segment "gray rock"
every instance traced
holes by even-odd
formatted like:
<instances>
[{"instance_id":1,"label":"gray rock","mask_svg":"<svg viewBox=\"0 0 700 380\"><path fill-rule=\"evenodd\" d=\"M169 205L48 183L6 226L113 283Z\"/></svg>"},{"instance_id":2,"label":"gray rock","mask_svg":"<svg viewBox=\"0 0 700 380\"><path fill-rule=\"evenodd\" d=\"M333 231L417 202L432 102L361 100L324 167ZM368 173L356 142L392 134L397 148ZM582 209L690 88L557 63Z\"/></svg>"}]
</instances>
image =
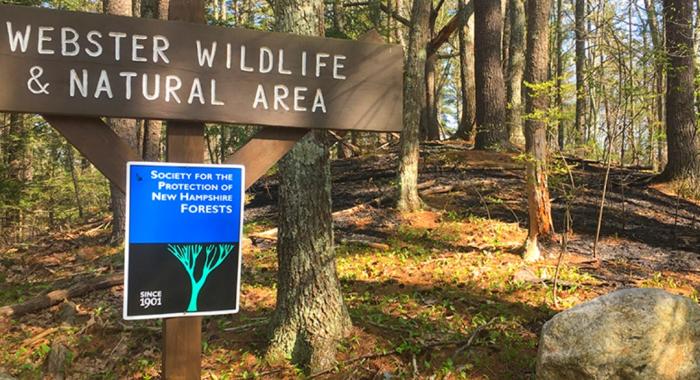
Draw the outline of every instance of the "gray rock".
<instances>
[{"instance_id":1,"label":"gray rock","mask_svg":"<svg viewBox=\"0 0 700 380\"><path fill-rule=\"evenodd\" d=\"M8 374L1 372L0 373L0 380L17 380L17 379L13 377Z\"/></svg>"},{"instance_id":2,"label":"gray rock","mask_svg":"<svg viewBox=\"0 0 700 380\"><path fill-rule=\"evenodd\" d=\"M544 325L540 339L537 361L537 378L541 380L598 379L625 380L676 379L700 379L700 306L688 298L671 294L659 289L624 289L595 299L558 314Z\"/></svg>"}]
</instances>

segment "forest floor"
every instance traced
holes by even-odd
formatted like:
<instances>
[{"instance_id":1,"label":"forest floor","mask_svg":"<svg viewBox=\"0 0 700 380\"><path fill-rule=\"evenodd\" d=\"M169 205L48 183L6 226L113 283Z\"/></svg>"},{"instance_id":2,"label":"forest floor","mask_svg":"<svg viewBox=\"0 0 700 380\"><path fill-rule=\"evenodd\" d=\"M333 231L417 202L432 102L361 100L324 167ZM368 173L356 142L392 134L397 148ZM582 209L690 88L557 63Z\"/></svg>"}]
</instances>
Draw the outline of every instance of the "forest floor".
<instances>
[{"instance_id":1,"label":"forest floor","mask_svg":"<svg viewBox=\"0 0 700 380\"><path fill-rule=\"evenodd\" d=\"M573 223L559 273L556 299L553 282L561 246L555 242L545 247L546 260L528 266L518 256L525 238L527 218L523 163L516 155L473 151L455 142L423 146L420 182L427 184L423 196L427 211L401 216L378 200L389 194L396 169L396 154L391 152L333 162L333 202L335 215L338 272L354 326L352 333L339 344L338 365L334 370L311 377L337 379L436 378L459 379L533 379L538 338L542 325L559 311L623 287L656 287L699 300L700 293L700 204L674 196L674 188L648 185L649 172L612 167L596 260L592 254L605 169L601 164L572 160L574 188L562 164L551 180L555 229L562 233L568 208ZM0 372L20 378L43 378L53 352L61 351L67 378L88 379L159 378L161 327L160 320L128 322L121 320L122 288L115 285L28 315L0 320ZM267 323L275 304L276 259L273 239L265 231L274 226L277 184L273 174L252 188L247 205L240 314L204 319L202 376L207 379L294 378L302 376L293 366L273 367L263 362ZM99 219L75 229L0 249L0 305L9 305L104 274L117 273L123 269L122 249L108 247L108 219Z\"/></svg>"}]
</instances>

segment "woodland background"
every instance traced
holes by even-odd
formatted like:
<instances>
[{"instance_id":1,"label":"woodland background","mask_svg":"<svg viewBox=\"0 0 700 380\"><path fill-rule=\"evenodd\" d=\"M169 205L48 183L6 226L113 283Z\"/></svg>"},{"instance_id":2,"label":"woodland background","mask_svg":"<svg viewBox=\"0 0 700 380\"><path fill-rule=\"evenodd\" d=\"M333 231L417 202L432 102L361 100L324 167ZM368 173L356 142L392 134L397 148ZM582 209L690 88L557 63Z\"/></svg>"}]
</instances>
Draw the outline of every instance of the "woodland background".
<instances>
[{"instance_id":1,"label":"woodland background","mask_svg":"<svg viewBox=\"0 0 700 380\"><path fill-rule=\"evenodd\" d=\"M202 20L213 25L357 39L371 31L388 43L403 45L405 53L403 134L313 132L247 193L242 309L240 315L204 319L204 375L209 378L236 378L318 376L337 378L425 377L466 378L533 378L538 335L543 323L558 311L621 287L657 287L699 299L700 187L698 60L700 0L371 0L297 1L215 0L195 3ZM0 120L0 285L0 314L12 318L0 326L5 351L0 369L21 377L41 377L45 372L81 378L150 378L159 376L160 321L125 324L120 321L124 196L38 115L2 114ZM168 19L168 0L107 0L103 1L9 1L20 5ZM164 160L167 122L148 120L109 119L110 127L146 160ZM206 124L204 162L222 163L259 129L255 126ZM95 285L28 310L26 302L56 289L74 289L81 283Z\"/></svg>"}]
</instances>

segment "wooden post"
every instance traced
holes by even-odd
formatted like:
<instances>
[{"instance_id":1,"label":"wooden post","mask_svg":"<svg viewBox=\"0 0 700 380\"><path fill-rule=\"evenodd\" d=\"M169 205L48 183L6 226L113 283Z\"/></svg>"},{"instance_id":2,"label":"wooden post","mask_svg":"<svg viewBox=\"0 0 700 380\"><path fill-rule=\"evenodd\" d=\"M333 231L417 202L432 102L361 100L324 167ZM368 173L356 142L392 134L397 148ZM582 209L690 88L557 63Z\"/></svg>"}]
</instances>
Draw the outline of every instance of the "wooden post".
<instances>
[{"instance_id":1,"label":"wooden post","mask_svg":"<svg viewBox=\"0 0 700 380\"><path fill-rule=\"evenodd\" d=\"M163 329L162 375L165 380L192 380L201 378L201 333L202 317L180 317L178 318L168 318L164 320ZM166 152L168 162L193 163L202 163L204 154L204 124L195 122L168 122L167 129Z\"/></svg>"},{"instance_id":2,"label":"wooden post","mask_svg":"<svg viewBox=\"0 0 700 380\"><path fill-rule=\"evenodd\" d=\"M162 375L165 380L193 380L201 378L201 333L202 317L183 317L181 318L168 318L164 320L163 329ZM167 122L166 156L168 162L202 163L204 155L204 124L196 122ZM204 0L183 0L170 3L168 19L172 20L205 23L205 5Z\"/></svg>"}]
</instances>

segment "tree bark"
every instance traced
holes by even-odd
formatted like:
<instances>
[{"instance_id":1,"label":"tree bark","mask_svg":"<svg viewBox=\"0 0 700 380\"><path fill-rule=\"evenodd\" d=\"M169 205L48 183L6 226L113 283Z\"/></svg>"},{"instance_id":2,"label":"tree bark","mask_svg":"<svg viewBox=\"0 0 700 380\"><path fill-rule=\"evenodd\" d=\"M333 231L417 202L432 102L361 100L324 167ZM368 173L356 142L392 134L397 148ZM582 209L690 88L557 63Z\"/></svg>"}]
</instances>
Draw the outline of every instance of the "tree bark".
<instances>
[{"instance_id":1,"label":"tree bark","mask_svg":"<svg viewBox=\"0 0 700 380\"><path fill-rule=\"evenodd\" d=\"M15 232L20 231L21 225L21 218L20 205L22 194L27 182L31 177L31 160L29 156L29 149L30 131L27 125L25 115L17 113L11 113L9 116L9 122L7 136L4 136L3 145L4 161L6 169L7 188L3 189L6 194L6 204L13 206L6 209L3 223L3 227L8 227Z\"/></svg>"},{"instance_id":2,"label":"tree bark","mask_svg":"<svg viewBox=\"0 0 700 380\"><path fill-rule=\"evenodd\" d=\"M110 183L111 205L111 210L113 215L112 226L112 232L110 241L114 246L123 243L124 237L126 207L125 200L125 195L117 188ZM138 147L136 121L132 119L109 119L108 123L116 134L126 141L129 146L136 151ZM132 1L128 0L106 0L104 3L104 12L111 15L132 16Z\"/></svg>"},{"instance_id":3,"label":"tree bark","mask_svg":"<svg viewBox=\"0 0 700 380\"><path fill-rule=\"evenodd\" d=\"M664 124L665 118L664 114L665 110L664 97L665 92L664 83L664 60L661 56L664 50L663 39L658 23L655 5L652 0L645 0L645 6L651 39L654 50L654 66L655 72L654 76L655 90L654 105L655 109L654 118L650 128L650 133L651 155L657 155L656 159L652 161L652 167L656 170L662 167L663 155L662 145L657 136L656 130L664 129Z\"/></svg>"},{"instance_id":4,"label":"tree bark","mask_svg":"<svg viewBox=\"0 0 700 380\"><path fill-rule=\"evenodd\" d=\"M145 161L161 161L161 146L163 125L162 121L156 120L144 120L142 147L143 157ZM168 18L168 8L169 0L141 0L141 17L146 18L153 18L165 20Z\"/></svg>"},{"instance_id":5,"label":"tree bark","mask_svg":"<svg viewBox=\"0 0 700 380\"><path fill-rule=\"evenodd\" d=\"M508 10L509 15L510 33L508 61L507 93L508 105L507 110L506 121L510 140L514 142L521 142L523 134L522 127L522 91L521 87L522 83L524 67L525 39L525 13L523 0L509 0L510 4Z\"/></svg>"},{"instance_id":6,"label":"tree bark","mask_svg":"<svg viewBox=\"0 0 700 380\"><path fill-rule=\"evenodd\" d=\"M503 26L501 40L501 55L502 69L504 80L509 77L509 66L508 66L510 59L509 53L510 47L510 35L511 31L510 14L510 9L511 7L510 0L501 0L501 11L503 22Z\"/></svg>"},{"instance_id":7,"label":"tree bark","mask_svg":"<svg viewBox=\"0 0 700 380\"><path fill-rule=\"evenodd\" d=\"M111 15L132 16L133 14L133 5L131 0L103 0L103 12Z\"/></svg>"},{"instance_id":8,"label":"tree bark","mask_svg":"<svg viewBox=\"0 0 700 380\"><path fill-rule=\"evenodd\" d=\"M407 59L405 67L404 90L404 113L403 118L404 128L401 135L401 149L398 178L398 187L399 193L397 208L404 213L420 209L421 205L417 187L418 179L419 147L419 132L422 114L421 110L425 108L426 97L425 78L425 65L427 57L427 48L430 37L429 30L429 20L431 8L429 1L415 0L413 2Z\"/></svg>"},{"instance_id":9,"label":"tree bark","mask_svg":"<svg viewBox=\"0 0 700 380\"><path fill-rule=\"evenodd\" d=\"M421 136L421 140L440 140L440 129L437 117L437 89L436 84L437 80L436 75L437 52L439 46L435 47L435 51L431 51L430 46L425 49L428 51L425 63L426 99L424 113L422 120ZM431 5L428 27L429 38L427 44L429 45L435 35L435 26L438 14Z\"/></svg>"},{"instance_id":10,"label":"tree bark","mask_svg":"<svg viewBox=\"0 0 700 380\"><path fill-rule=\"evenodd\" d=\"M575 0L575 66L576 86L575 137L576 142L580 144L584 141L584 134L586 107L586 96L584 72L586 56L586 27L585 22L586 4L586 0Z\"/></svg>"},{"instance_id":11,"label":"tree bark","mask_svg":"<svg viewBox=\"0 0 700 380\"><path fill-rule=\"evenodd\" d=\"M329 149L325 131L315 131L308 134L279 164L280 177L279 214L277 305L271 321L271 339L266 356L273 361L287 357L313 374L335 365L336 346L339 339L349 332L351 322L341 294L341 289L337 275L333 240L331 210ZM303 1L299 0L279 0L273 3L277 31L319 36L323 35L324 4L322 0Z\"/></svg>"},{"instance_id":12,"label":"tree bark","mask_svg":"<svg viewBox=\"0 0 700 380\"><path fill-rule=\"evenodd\" d=\"M73 184L74 196L79 215L80 220L83 221L85 215L83 206L82 201L81 192L77 170L75 168L75 162L73 151L74 148L69 144L67 144L66 149L66 160L67 168L71 176L72 184Z\"/></svg>"},{"instance_id":13,"label":"tree bark","mask_svg":"<svg viewBox=\"0 0 700 380\"><path fill-rule=\"evenodd\" d=\"M347 37L345 27L345 11L344 6L342 0L333 0L332 7L333 15L332 20L334 29L338 34L342 36Z\"/></svg>"},{"instance_id":14,"label":"tree bark","mask_svg":"<svg viewBox=\"0 0 700 380\"><path fill-rule=\"evenodd\" d=\"M341 38L348 38L346 31L346 22L345 7L342 0L333 0L332 9L333 15L332 20L335 31ZM352 141L356 140L356 132L352 131L348 131L342 138L342 139L337 146L337 158L351 158L355 153L348 145L352 145ZM392 20L392 17L388 16L386 20ZM357 152L358 155L361 152Z\"/></svg>"},{"instance_id":15,"label":"tree bark","mask_svg":"<svg viewBox=\"0 0 700 380\"><path fill-rule=\"evenodd\" d=\"M659 179L666 180L673 180L698 174L700 169L700 159L698 155L698 139L695 126L694 97L694 55L692 33L692 23L693 7L692 0L663 0L664 18L666 29L666 50L668 66L667 72L666 113L666 125L668 153L668 162Z\"/></svg>"},{"instance_id":16,"label":"tree bark","mask_svg":"<svg viewBox=\"0 0 700 380\"><path fill-rule=\"evenodd\" d=\"M497 149L507 144L508 140L508 135L505 123L505 86L502 73L501 60L501 35L503 24L501 5L501 0L473 0L475 15L475 66L479 68L476 72L476 109L477 129L475 145L477 149Z\"/></svg>"},{"instance_id":17,"label":"tree bark","mask_svg":"<svg viewBox=\"0 0 700 380\"><path fill-rule=\"evenodd\" d=\"M425 66L426 96L425 118L423 120L425 121L423 130L421 134L421 140L439 140L440 138L439 123L437 117L437 91L435 66L437 62L437 54L428 55Z\"/></svg>"},{"instance_id":18,"label":"tree bark","mask_svg":"<svg viewBox=\"0 0 700 380\"><path fill-rule=\"evenodd\" d=\"M163 124L161 120L145 120L144 123L143 146L143 159L146 161L161 161L161 147Z\"/></svg>"},{"instance_id":19,"label":"tree bark","mask_svg":"<svg viewBox=\"0 0 700 380\"><path fill-rule=\"evenodd\" d=\"M562 49L563 45L563 38L562 21L563 17L562 4L562 0L557 0L555 31L555 38L556 42L555 51L556 56L555 81L555 101L558 112L557 125L557 140L559 149L563 152L565 145L565 125L562 116L563 112L562 89L563 61L563 53Z\"/></svg>"},{"instance_id":20,"label":"tree bark","mask_svg":"<svg viewBox=\"0 0 700 380\"><path fill-rule=\"evenodd\" d=\"M548 101L548 94L543 91L536 91L531 87L526 87L525 94L527 119L525 123L525 130L526 148L528 156L526 163L526 190L528 198L528 210L529 218L528 237L525 246L524 260L529 261L537 261L540 257L538 245L538 238L549 238L552 233L551 209L547 184L547 142L546 133L547 123L543 115L549 106ZM535 85L547 82L549 45L548 17L551 4L549 0L528 0L527 11L528 16L527 25L527 45L525 75L525 82Z\"/></svg>"},{"instance_id":21,"label":"tree bark","mask_svg":"<svg viewBox=\"0 0 700 380\"><path fill-rule=\"evenodd\" d=\"M459 40L460 68L460 83L462 106L462 113L458 129L454 137L461 139L470 140L473 138L476 115L474 47L474 33L473 0L466 4L464 0L459 0L459 5L460 9L464 9L463 14L463 26L460 27L458 36Z\"/></svg>"}]
</instances>

